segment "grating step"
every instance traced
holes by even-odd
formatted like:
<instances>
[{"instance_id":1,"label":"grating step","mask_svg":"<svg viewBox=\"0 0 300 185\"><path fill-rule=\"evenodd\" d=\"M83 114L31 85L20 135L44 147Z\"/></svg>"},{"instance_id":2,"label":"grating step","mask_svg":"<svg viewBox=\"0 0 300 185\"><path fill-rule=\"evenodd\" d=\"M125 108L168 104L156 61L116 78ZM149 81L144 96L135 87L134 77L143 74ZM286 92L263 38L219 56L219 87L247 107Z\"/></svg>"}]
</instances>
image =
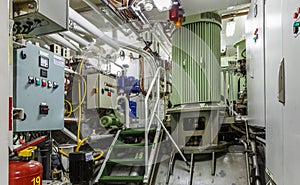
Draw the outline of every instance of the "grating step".
<instances>
[{"instance_id":1,"label":"grating step","mask_svg":"<svg viewBox=\"0 0 300 185\"><path fill-rule=\"evenodd\" d=\"M100 178L100 182L143 182L143 178L145 177L142 176L104 176Z\"/></svg>"},{"instance_id":2,"label":"grating step","mask_svg":"<svg viewBox=\"0 0 300 185\"><path fill-rule=\"evenodd\" d=\"M145 129L144 128L141 128L137 129L128 129L121 131L120 135L132 135L139 134L143 134L145 133ZM148 131L151 132L155 132L156 130L156 128L152 128Z\"/></svg>"},{"instance_id":3,"label":"grating step","mask_svg":"<svg viewBox=\"0 0 300 185\"><path fill-rule=\"evenodd\" d=\"M114 145L114 148L128 148L128 149L132 147L132 148L137 147L144 147L145 145L145 143L138 143L132 144L128 144L122 143L124 144L118 144ZM149 143L148 146L150 146L154 143Z\"/></svg>"},{"instance_id":4,"label":"grating step","mask_svg":"<svg viewBox=\"0 0 300 185\"><path fill-rule=\"evenodd\" d=\"M146 161L142 158L143 159L126 158L124 159L111 159L107 161L107 164L116 164L131 165L144 164L145 162Z\"/></svg>"}]
</instances>

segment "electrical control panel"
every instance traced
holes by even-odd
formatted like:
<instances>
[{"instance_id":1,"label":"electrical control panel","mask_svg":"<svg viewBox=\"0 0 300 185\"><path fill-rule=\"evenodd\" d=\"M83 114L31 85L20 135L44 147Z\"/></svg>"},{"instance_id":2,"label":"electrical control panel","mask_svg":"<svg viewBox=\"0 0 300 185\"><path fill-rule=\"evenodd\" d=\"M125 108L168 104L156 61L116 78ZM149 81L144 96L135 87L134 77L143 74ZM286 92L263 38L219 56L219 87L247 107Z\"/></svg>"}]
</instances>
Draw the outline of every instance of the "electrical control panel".
<instances>
[{"instance_id":1,"label":"electrical control panel","mask_svg":"<svg viewBox=\"0 0 300 185\"><path fill-rule=\"evenodd\" d=\"M43 35L68 30L69 17L68 16L69 0L29 0L23 1L17 0L19 1L13 1L14 13L14 25L13 30L14 34L22 34L39 35Z\"/></svg>"},{"instance_id":2,"label":"electrical control panel","mask_svg":"<svg viewBox=\"0 0 300 185\"><path fill-rule=\"evenodd\" d=\"M101 74L91 74L87 75L87 108L89 109L98 108L115 109L116 104L117 92L117 79Z\"/></svg>"},{"instance_id":3,"label":"electrical control panel","mask_svg":"<svg viewBox=\"0 0 300 185\"><path fill-rule=\"evenodd\" d=\"M64 128L64 69L65 61L62 57L58 56L51 52L34 45L30 44L27 47L14 50L14 107L19 108L24 108L25 116L23 120L16 120L14 123L14 131L18 132L25 131L50 130L58 130Z\"/></svg>"}]
</instances>

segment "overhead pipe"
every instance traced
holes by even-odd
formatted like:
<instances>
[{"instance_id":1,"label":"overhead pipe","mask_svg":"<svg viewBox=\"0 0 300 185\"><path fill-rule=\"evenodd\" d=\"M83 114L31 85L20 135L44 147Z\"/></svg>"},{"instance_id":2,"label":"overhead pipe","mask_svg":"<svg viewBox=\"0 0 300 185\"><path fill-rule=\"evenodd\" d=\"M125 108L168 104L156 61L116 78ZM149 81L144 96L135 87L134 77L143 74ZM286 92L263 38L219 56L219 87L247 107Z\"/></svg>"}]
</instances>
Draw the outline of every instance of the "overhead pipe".
<instances>
[{"instance_id":1,"label":"overhead pipe","mask_svg":"<svg viewBox=\"0 0 300 185\"><path fill-rule=\"evenodd\" d=\"M121 47L128 50L139 54L146 58L149 62L151 69L152 75L155 72L158 65L155 61L154 57L152 55L138 47L130 45L127 43L115 40L112 39L105 34L90 22L71 8L69 8L69 17L75 22L81 26L85 29L92 33L93 35L97 36L101 39L107 44L114 48L114 49L119 50L120 48Z\"/></svg>"},{"instance_id":2,"label":"overhead pipe","mask_svg":"<svg viewBox=\"0 0 300 185\"><path fill-rule=\"evenodd\" d=\"M60 43L66 47L67 47L73 50L78 52L82 50L81 49L75 46L67 40L61 36L57 34L51 34L46 36L54 40L55 40Z\"/></svg>"},{"instance_id":3,"label":"overhead pipe","mask_svg":"<svg viewBox=\"0 0 300 185\"><path fill-rule=\"evenodd\" d=\"M171 46L172 45L169 38L168 38L163 30L163 28L161 24L162 23L157 23L156 26L157 29L155 30L158 30L160 34L160 35L164 40L167 44L167 45Z\"/></svg>"},{"instance_id":4,"label":"overhead pipe","mask_svg":"<svg viewBox=\"0 0 300 185\"><path fill-rule=\"evenodd\" d=\"M104 18L108 20L111 25L114 26L126 36L130 35L132 31L127 32L122 29L123 28L119 26L123 24L122 23L116 19L114 19L110 17L97 6L92 2L89 0L83 0L83 2L84 2L89 6L98 14L104 16Z\"/></svg>"},{"instance_id":5,"label":"overhead pipe","mask_svg":"<svg viewBox=\"0 0 300 185\"><path fill-rule=\"evenodd\" d=\"M89 28L87 30L91 33L96 36L104 42L109 45L116 50L119 50L120 46L120 45L101 31L93 24L86 19L74 10L71 8L69 8L69 18L83 27Z\"/></svg>"},{"instance_id":6,"label":"overhead pipe","mask_svg":"<svg viewBox=\"0 0 300 185\"><path fill-rule=\"evenodd\" d=\"M77 42L82 46L86 47L87 48L91 46L93 44L89 42L84 39L76 34L70 31L65 31L67 32L63 32L62 34L71 39Z\"/></svg>"}]
</instances>

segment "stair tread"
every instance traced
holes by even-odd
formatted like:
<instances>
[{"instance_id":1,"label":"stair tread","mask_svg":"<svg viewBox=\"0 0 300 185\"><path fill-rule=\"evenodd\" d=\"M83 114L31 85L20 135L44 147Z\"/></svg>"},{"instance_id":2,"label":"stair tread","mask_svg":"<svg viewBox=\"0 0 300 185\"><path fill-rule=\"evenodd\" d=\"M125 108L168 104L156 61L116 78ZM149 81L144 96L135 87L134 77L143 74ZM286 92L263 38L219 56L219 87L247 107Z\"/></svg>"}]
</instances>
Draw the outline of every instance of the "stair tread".
<instances>
[{"instance_id":1,"label":"stair tread","mask_svg":"<svg viewBox=\"0 0 300 185\"><path fill-rule=\"evenodd\" d=\"M142 182L144 177L142 176L103 176L100 178L100 182Z\"/></svg>"}]
</instances>

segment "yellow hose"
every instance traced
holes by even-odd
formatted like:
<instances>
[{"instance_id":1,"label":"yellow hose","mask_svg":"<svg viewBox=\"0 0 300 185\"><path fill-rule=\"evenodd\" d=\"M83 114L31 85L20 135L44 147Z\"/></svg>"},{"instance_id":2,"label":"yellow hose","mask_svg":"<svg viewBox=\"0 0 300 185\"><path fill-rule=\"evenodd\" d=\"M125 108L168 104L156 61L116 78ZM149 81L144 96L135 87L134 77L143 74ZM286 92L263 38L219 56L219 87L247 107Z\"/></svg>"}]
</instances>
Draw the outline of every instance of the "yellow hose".
<instances>
[{"instance_id":1,"label":"yellow hose","mask_svg":"<svg viewBox=\"0 0 300 185\"><path fill-rule=\"evenodd\" d=\"M99 152L100 153L96 158L95 156L94 161L99 160L104 154L105 153L101 150L95 150L95 152Z\"/></svg>"},{"instance_id":2,"label":"yellow hose","mask_svg":"<svg viewBox=\"0 0 300 185\"><path fill-rule=\"evenodd\" d=\"M78 121L77 138L77 145L78 145L76 149L82 145L82 142L81 145L79 145L81 141L80 136L81 125L82 107L81 107L86 95L86 82L84 78L82 76L82 78L84 82L84 94L82 98L81 95L81 86L79 77L78 79L78 100L79 104L78 105L73 111L73 112L77 110L78 108ZM83 64L85 61L84 59L80 64L79 70L79 74L83 73L82 72L82 68Z\"/></svg>"},{"instance_id":3,"label":"yellow hose","mask_svg":"<svg viewBox=\"0 0 300 185\"><path fill-rule=\"evenodd\" d=\"M64 156L68 158L69 158L69 156L66 152L61 149L58 149L58 152Z\"/></svg>"},{"instance_id":4,"label":"yellow hose","mask_svg":"<svg viewBox=\"0 0 300 185\"><path fill-rule=\"evenodd\" d=\"M78 152L83 143L89 138L83 138L85 139L80 140L75 150L75 152Z\"/></svg>"},{"instance_id":5,"label":"yellow hose","mask_svg":"<svg viewBox=\"0 0 300 185\"><path fill-rule=\"evenodd\" d=\"M86 80L81 76L84 83L84 90L82 98L81 95L81 86L80 79L78 79L78 100L79 104L78 105L74 110L70 111L71 113L77 111L78 109L78 122L77 139L77 146L75 150L75 152L77 152L79 151L82 144L86 142L88 138L80 139L81 122L82 110L82 105L85 99L86 95ZM104 154L105 153L101 150L97 150L99 151L95 151L100 153L96 158L95 156L94 161L99 160ZM83 73L82 72L82 67L85 60L83 60L80 64L79 70L79 74Z\"/></svg>"},{"instance_id":6,"label":"yellow hose","mask_svg":"<svg viewBox=\"0 0 300 185\"><path fill-rule=\"evenodd\" d=\"M65 102L69 105L70 109L68 112L65 113L68 113L67 117L70 117L73 111L73 107L70 101L69 101L65 99Z\"/></svg>"},{"instance_id":7,"label":"yellow hose","mask_svg":"<svg viewBox=\"0 0 300 185\"><path fill-rule=\"evenodd\" d=\"M86 81L82 76L82 79L84 83L84 93L82 97L81 96L81 101L80 102L76 108L71 111L74 112L78 110L80 106L82 106L83 103L85 99L86 95Z\"/></svg>"}]
</instances>

